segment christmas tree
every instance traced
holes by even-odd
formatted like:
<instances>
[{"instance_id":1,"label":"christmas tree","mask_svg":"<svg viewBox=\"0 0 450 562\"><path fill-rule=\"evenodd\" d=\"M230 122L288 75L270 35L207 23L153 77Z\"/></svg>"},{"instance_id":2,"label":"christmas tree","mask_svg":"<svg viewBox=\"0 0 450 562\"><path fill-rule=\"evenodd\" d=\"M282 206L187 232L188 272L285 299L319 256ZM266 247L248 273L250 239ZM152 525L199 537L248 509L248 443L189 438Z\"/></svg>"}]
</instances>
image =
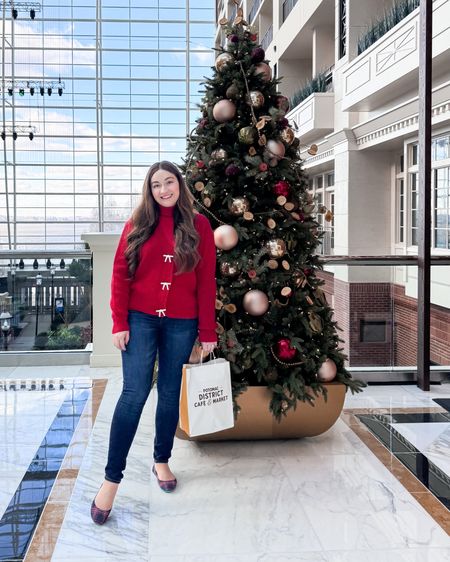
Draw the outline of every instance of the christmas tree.
<instances>
[{"instance_id":1,"label":"christmas tree","mask_svg":"<svg viewBox=\"0 0 450 562\"><path fill-rule=\"evenodd\" d=\"M233 391L235 397L249 385L267 385L274 393L269 409L278 420L300 401L314 402L315 397L327 393L323 382L334 380L343 383L354 392L360 391L363 383L352 379L344 366L345 357L339 347L338 328L316 274L322 267L315 251L321 242L322 234L314 214L317 210L314 199L308 191L299 153L299 141L285 116L289 109L289 100L276 90L282 79L272 79L271 72L253 29L245 22L240 8L232 24L225 18L219 22L227 36L227 47L219 49L211 79L206 77L204 94L200 108L202 114L188 140L187 156L182 168L198 209L210 219L218 249L216 278L218 290L216 303L219 351L231 364Z\"/></svg>"}]
</instances>

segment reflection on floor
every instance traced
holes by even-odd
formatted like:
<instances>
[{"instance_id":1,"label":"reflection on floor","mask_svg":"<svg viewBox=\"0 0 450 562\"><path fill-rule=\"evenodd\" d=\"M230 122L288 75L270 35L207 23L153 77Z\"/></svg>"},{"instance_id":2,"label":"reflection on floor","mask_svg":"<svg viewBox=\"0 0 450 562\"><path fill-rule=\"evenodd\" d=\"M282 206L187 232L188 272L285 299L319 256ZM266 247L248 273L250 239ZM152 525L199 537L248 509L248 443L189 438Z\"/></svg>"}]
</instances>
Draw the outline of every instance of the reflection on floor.
<instances>
[{"instance_id":1,"label":"reflection on floor","mask_svg":"<svg viewBox=\"0 0 450 562\"><path fill-rule=\"evenodd\" d=\"M121 389L120 369L92 369L74 366L0 369L1 440L0 445L0 560L69 562L140 561L179 562L282 562L287 561L364 562L421 562L450 561L449 458L450 414L431 398L450 398L450 385L435 387L427 394L413 386L369 387L361 395L347 396L344 413L332 429L318 437L299 440L214 443L175 442L171 466L180 483L173 495L162 494L151 474L151 465L156 395L153 391L146 405L111 517L105 527L94 526L89 517L90 503L102 480L112 414Z\"/></svg>"}]
</instances>

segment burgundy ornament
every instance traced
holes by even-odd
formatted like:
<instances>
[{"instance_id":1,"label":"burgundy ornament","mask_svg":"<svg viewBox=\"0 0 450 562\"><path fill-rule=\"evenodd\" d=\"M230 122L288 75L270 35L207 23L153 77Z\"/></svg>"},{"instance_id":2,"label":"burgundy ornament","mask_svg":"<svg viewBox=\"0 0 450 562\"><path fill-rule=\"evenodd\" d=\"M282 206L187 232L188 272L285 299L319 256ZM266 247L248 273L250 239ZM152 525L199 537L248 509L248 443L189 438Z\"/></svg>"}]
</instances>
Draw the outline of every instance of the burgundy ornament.
<instances>
[{"instance_id":1,"label":"burgundy ornament","mask_svg":"<svg viewBox=\"0 0 450 562\"><path fill-rule=\"evenodd\" d=\"M251 58L252 62L257 63L261 62L264 60L265 56L265 51L261 47L257 47L252 50L251 54Z\"/></svg>"},{"instance_id":2,"label":"burgundy ornament","mask_svg":"<svg viewBox=\"0 0 450 562\"><path fill-rule=\"evenodd\" d=\"M276 353L277 357L281 360L288 361L292 360L296 356L297 350L291 346L291 341L287 338L282 338L276 342Z\"/></svg>"},{"instance_id":3,"label":"burgundy ornament","mask_svg":"<svg viewBox=\"0 0 450 562\"><path fill-rule=\"evenodd\" d=\"M289 123L288 119L284 117L278 121L277 125L279 129L283 129L287 127L288 127Z\"/></svg>"},{"instance_id":4,"label":"burgundy ornament","mask_svg":"<svg viewBox=\"0 0 450 562\"><path fill-rule=\"evenodd\" d=\"M291 186L290 185L287 181L283 180L280 180L274 185L273 190L275 194L275 195L280 196L288 197L290 193Z\"/></svg>"},{"instance_id":5,"label":"burgundy ornament","mask_svg":"<svg viewBox=\"0 0 450 562\"><path fill-rule=\"evenodd\" d=\"M199 120L198 124L198 128L203 128L208 124L208 120L207 118L203 118Z\"/></svg>"},{"instance_id":6,"label":"burgundy ornament","mask_svg":"<svg viewBox=\"0 0 450 562\"><path fill-rule=\"evenodd\" d=\"M238 174L240 170L239 167L234 164L229 164L225 169L225 174L228 176L234 176Z\"/></svg>"},{"instance_id":7,"label":"burgundy ornament","mask_svg":"<svg viewBox=\"0 0 450 562\"><path fill-rule=\"evenodd\" d=\"M235 34L233 34L228 37L228 41L232 43L236 43L239 42L239 37Z\"/></svg>"}]
</instances>

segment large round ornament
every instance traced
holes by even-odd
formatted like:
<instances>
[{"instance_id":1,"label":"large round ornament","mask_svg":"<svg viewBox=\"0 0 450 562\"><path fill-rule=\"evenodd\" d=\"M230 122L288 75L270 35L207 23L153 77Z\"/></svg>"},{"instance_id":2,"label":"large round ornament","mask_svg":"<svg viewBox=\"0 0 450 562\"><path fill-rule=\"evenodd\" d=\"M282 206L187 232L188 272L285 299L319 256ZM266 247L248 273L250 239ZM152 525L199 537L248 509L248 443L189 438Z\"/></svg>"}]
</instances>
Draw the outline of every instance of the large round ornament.
<instances>
[{"instance_id":1,"label":"large round ornament","mask_svg":"<svg viewBox=\"0 0 450 562\"><path fill-rule=\"evenodd\" d=\"M289 196L291 187L289 183L285 180L279 180L273 187L273 192L278 196L283 196L287 198Z\"/></svg>"},{"instance_id":2,"label":"large round ornament","mask_svg":"<svg viewBox=\"0 0 450 562\"><path fill-rule=\"evenodd\" d=\"M283 239L274 239L267 242L266 246L268 253L271 258L280 258L284 256L286 252L286 245Z\"/></svg>"},{"instance_id":3,"label":"large round ornament","mask_svg":"<svg viewBox=\"0 0 450 562\"><path fill-rule=\"evenodd\" d=\"M247 102L255 108L261 108L264 104L265 99L263 94L260 91L256 90L251 90L249 94Z\"/></svg>"},{"instance_id":4,"label":"large round ornament","mask_svg":"<svg viewBox=\"0 0 450 562\"><path fill-rule=\"evenodd\" d=\"M253 63L258 63L263 61L265 57L265 51L261 47L257 47L252 50L251 55L251 59Z\"/></svg>"},{"instance_id":5,"label":"large round ornament","mask_svg":"<svg viewBox=\"0 0 450 562\"><path fill-rule=\"evenodd\" d=\"M229 225L221 225L214 230L214 239L216 247L222 250L229 250L236 246L239 238L236 230L233 226Z\"/></svg>"},{"instance_id":6,"label":"large round ornament","mask_svg":"<svg viewBox=\"0 0 450 562\"><path fill-rule=\"evenodd\" d=\"M275 352L278 358L283 361L290 361L296 357L297 351L295 348L291 347L291 343L290 339L286 338L282 338L276 342L276 348Z\"/></svg>"},{"instance_id":7,"label":"large round ornament","mask_svg":"<svg viewBox=\"0 0 450 562\"><path fill-rule=\"evenodd\" d=\"M318 372L318 379L323 382L328 382L332 381L336 377L337 369L336 365L333 360L328 358L321 366Z\"/></svg>"},{"instance_id":8,"label":"large round ornament","mask_svg":"<svg viewBox=\"0 0 450 562\"><path fill-rule=\"evenodd\" d=\"M271 139L267 142L266 148L272 157L277 159L278 160L284 157L285 152L285 148L283 143L279 141Z\"/></svg>"},{"instance_id":9,"label":"large round ornament","mask_svg":"<svg viewBox=\"0 0 450 562\"><path fill-rule=\"evenodd\" d=\"M223 160L227 158L227 153L224 149L220 148L221 149L216 149L211 152L211 159L216 161Z\"/></svg>"},{"instance_id":10,"label":"large round ornament","mask_svg":"<svg viewBox=\"0 0 450 562\"><path fill-rule=\"evenodd\" d=\"M255 70L254 73L257 74L261 74L264 81L270 81L272 76L272 72L270 66L264 62L260 62L255 66Z\"/></svg>"},{"instance_id":11,"label":"large round ornament","mask_svg":"<svg viewBox=\"0 0 450 562\"><path fill-rule=\"evenodd\" d=\"M250 207L250 203L246 197L240 196L242 197L236 197L231 200L228 206L231 213L236 216L241 215L248 211Z\"/></svg>"},{"instance_id":12,"label":"large round ornament","mask_svg":"<svg viewBox=\"0 0 450 562\"><path fill-rule=\"evenodd\" d=\"M220 72L224 70L226 66L231 65L234 61L234 57L229 53L222 53L216 58L215 62L215 66L216 70Z\"/></svg>"},{"instance_id":13,"label":"large round ornament","mask_svg":"<svg viewBox=\"0 0 450 562\"><path fill-rule=\"evenodd\" d=\"M239 269L236 263L232 263L227 261L221 263L220 268L221 274L226 277L233 277L239 274Z\"/></svg>"},{"instance_id":14,"label":"large round ornament","mask_svg":"<svg viewBox=\"0 0 450 562\"><path fill-rule=\"evenodd\" d=\"M289 145L292 144L295 138L295 133L289 126L281 131L280 135L282 139L285 143Z\"/></svg>"},{"instance_id":15,"label":"large round ornament","mask_svg":"<svg viewBox=\"0 0 450 562\"><path fill-rule=\"evenodd\" d=\"M223 123L229 121L233 119L236 113L236 107L232 101L223 99L216 103L213 108L213 116L216 121Z\"/></svg>"},{"instance_id":16,"label":"large round ornament","mask_svg":"<svg viewBox=\"0 0 450 562\"><path fill-rule=\"evenodd\" d=\"M275 103L277 108L280 109L286 113L289 111L289 102L288 98L282 95L280 95L276 97Z\"/></svg>"},{"instance_id":17,"label":"large round ornament","mask_svg":"<svg viewBox=\"0 0 450 562\"><path fill-rule=\"evenodd\" d=\"M256 138L256 130L251 126L248 126L244 127L239 130L238 137L240 142L246 144L253 144Z\"/></svg>"},{"instance_id":18,"label":"large round ornament","mask_svg":"<svg viewBox=\"0 0 450 562\"><path fill-rule=\"evenodd\" d=\"M267 296L263 291L257 290L250 290L244 295L243 302L243 307L250 315L255 316L260 316L264 314L268 310L269 306L269 300Z\"/></svg>"}]
</instances>

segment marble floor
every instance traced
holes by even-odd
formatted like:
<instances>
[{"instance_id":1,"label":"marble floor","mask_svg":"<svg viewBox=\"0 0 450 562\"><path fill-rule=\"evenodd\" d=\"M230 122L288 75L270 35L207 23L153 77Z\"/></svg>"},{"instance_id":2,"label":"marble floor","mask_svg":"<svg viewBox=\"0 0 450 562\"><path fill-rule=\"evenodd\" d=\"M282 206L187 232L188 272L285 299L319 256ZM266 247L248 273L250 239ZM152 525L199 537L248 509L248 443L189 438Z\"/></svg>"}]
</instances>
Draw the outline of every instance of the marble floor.
<instances>
[{"instance_id":1,"label":"marble floor","mask_svg":"<svg viewBox=\"0 0 450 562\"><path fill-rule=\"evenodd\" d=\"M155 392L150 395L128 458L127 469L110 518L104 527L94 525L89 516L90 504L102 480L111 418L121 387L120 369L91 369L86 366L0 368L0 482L0 561L107 562L284 562L290 561L333 562L450 562L450 513L444 502L449 498L450 463L449 459L450 417L432 398L450 398L450 385L433 386L427 394L414 386L369 386L361 395L347 395L343 414L334 426L322 436L297 440L241 442L196 443L176 439L171 466L180 483L174 495L161 493L151 472ZM434 467L435 487L432 482L424 468Z\"/></svg>"}]
</instances>

